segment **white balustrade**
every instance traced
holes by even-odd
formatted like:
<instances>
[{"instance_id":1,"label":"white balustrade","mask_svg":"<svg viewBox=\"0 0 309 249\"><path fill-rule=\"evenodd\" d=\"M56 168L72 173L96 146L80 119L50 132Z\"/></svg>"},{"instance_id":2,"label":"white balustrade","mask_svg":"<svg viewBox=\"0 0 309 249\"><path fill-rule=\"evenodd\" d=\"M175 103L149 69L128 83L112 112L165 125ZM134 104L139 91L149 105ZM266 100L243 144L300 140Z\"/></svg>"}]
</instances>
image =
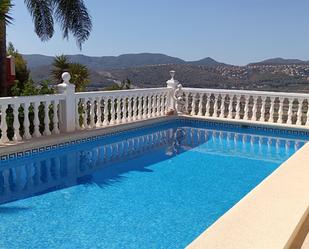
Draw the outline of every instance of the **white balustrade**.
<instances>
[{"instance_id":1,"label":"white balustrade","mask_svg":"<svg viewBox=\"0 0 309 249\"><path fill-rule=\"evenodd\" d=\"M134 121L152 118L162 116L166 114L166 100L168 97L171 89L165 88L157 88L151 89L137 89L117 91L107 91L87 92L75 93L76 103L76 108L80 107L80 102L83 103L85 99L91 105L81 104L82 109L76 115L76 119L82 118L84 125L81 125L80 122L76 122L76 129L82 129L87 128L87 123L90 119L90 128L126 123ZM96 100L97 107L94 109L94 100ZM100 121L103 114L103 122ZM82 113L87 113L84 117Z\"/></svg>"},{"instance_id":2,"label":"white balustrade","mask_svg":"<svg viewBox=\"0 0 309 249\"><path fill-rule=\"evenodd\" d=\"M0 124L0 130L1 132L0 145L8 142L15 143L25 139L30 139L35 137L46 136L53 134L57 134L60 132L59 127L59 120L58 115L59 111L59 101L65 100L65 96L61 94L56 94L52 95L33 96L13 97L8 97L0 98L0 115L1 119Z\"/></svg>"},{"instance_id":3,"label":"white balustrade","mask_svg":"<svg viewBox=\"0 0 309 249\"><path fill-rule=\"evenodd\" d=\"M0 98L0 144L11 143L17 143L22 140L48 136L76 130L101 128L112 125L117 125L164 116L173 112L173 108L184 105L178 113L209 119L243 121L250 123L277 123L275 125L307 127L309 123L309 94L253 91L216 89L181 88L184 103L178 104L173 92L180 89L176 80L172 79L168 81L168 86L163 88L135 89L116 91L104 91L75 93L73 85L69 83L69 74L63 74L64 83L58 85L60 94L22 97L10 97ZM147 143L148 138L143 142Z\"/></svg>"},{"instance_id":4,"label":"white balustrade","mask_svg":"<svg viewBox=\"0 0 309 249\"><path fill-rule=\"evenodd\" d=\"M308 104L309 98L309 94L297 93L273 92L236 90L218 89L184 88L181 88L184 92L184 99L185 113L189 115L214 119L226 119L251 122L254 123L275 123L279 125L295 125L304 127L304 126L309 124L309 109ZM196 112L196 107L199 110ZM190 102L190 95L192 99Z\"/></svg>"}]
</instances>

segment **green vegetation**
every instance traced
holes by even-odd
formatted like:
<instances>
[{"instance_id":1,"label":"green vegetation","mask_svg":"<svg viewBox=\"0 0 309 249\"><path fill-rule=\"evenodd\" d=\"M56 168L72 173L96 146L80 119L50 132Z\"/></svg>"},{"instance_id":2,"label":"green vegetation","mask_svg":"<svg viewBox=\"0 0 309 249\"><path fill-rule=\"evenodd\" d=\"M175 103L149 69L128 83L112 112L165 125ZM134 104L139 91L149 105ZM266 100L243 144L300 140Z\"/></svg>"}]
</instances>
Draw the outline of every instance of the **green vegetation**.
<instances>
[{"instance_id":1,"label":"green vegetation","mask_svg":"<svg viewBox=\"0 0 309 249\"><path fill-rule=\"evenodd\" d=\"M64 38L68 38L70 33L71 33L76 40L78 47L81 49L82 44L89 38L92 27L91 19L83 0L38 0L24 0L27 7L33 20L35 28L35 32L42 41L46 41L52 38L54 33L54 28L55 20L59 24ZM0 96L7 96L6 77L6 26L11 23L13 19L9 14L10 11L13 6L11 0L1 0L0 5Z\"/></svg>"},{"instance_id":2,"label":"green vegetation","mask_svg":"<svg viewBox=\"0 0 309 249\"><path fill-rule=\"evenodd\" d=\"M85 90L86 85L89 83L89 72L87 67L86 66L79 63L70 63L65 55L59 55L61 56L56 56L53 64L53 68L51 72L51 75L56 82L61 83L62 81L61 75L65 72L69 72L71 76L71 81L76 87L76 91L81 91Z\"/></svg>"},{"instance_id":3,"label":"green vegetation","mask_svg":"<svg viewBox=\"0 0 309 249\"><path fill-rule=\"evenodd\" d=\"M7 54L13 56L15 59L15 64L16 80L14 86L10 89L9 90L10 95L15 96L25 96L34 95L49 94L54 93L54 89L50 87L49 86L50 81L43 81L37 86L30 77L30 70L28 69L26 61L25 61L20 53L16 50L11 42L8 44Z\"/></svg>"}]
</instances>

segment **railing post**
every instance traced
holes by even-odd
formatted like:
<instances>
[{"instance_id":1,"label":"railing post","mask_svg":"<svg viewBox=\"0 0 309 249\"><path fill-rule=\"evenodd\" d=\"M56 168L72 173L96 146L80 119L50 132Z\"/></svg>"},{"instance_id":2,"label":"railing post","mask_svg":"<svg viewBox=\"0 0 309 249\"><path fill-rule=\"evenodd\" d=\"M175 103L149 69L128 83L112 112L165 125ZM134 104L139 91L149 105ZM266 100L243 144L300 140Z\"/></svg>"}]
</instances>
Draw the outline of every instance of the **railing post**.
<instances>
[{"instance_id":1,"label":"railing post","mask_svg":"<svg viewBox=\"0 0 309 249\"><path fill-rule=\"evenodd\" d=\"M176 104L173 94L174 96L175 89L176 91L177 86L179 83L178 81L174 79L175 73L176 72L172 70L171 72L170 70L171 79L166 82L167 84L167 88L171 89L173 90L169 92L167 104L168 106L168 111L175 110L176 110Z\"/></svg>"},{"instance_id":2,"label":"railing post","mask_svg":"<svg viewBox=\"0 0 309 249\"><path fill-rule=\"evenodd\" d=\"M59 107L60 107L59 111L60 117L60 131L69 132L76 130L75 129L76 108L75 97L75 85L70 83L69 80L70 82L71 77L69 73L66 72L62 74L63 83L57 85L58 93L64 94L65 96L65 100L61 100L60 103Z\"/></svg>"}]
</instances>

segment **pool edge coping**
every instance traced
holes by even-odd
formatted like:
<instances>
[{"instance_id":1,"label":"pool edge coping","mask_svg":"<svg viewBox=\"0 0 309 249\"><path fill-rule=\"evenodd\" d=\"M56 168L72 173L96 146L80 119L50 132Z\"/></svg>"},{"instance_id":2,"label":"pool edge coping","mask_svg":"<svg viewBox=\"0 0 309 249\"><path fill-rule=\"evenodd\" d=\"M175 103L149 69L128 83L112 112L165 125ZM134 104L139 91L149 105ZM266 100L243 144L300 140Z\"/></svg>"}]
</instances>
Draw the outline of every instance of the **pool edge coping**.
<instances>
[{"instance_id":1,"label":"pool edge coping","mask_svg":"<svg viewBox=\"0 0 309 249\"><path fill-rule=\"evenodd\" d=\"M309 161L309 141L302 148L284 162L272 173L254 188L237 203L197 237L185 248L190 249L202 249L206 248L219 249L236 249L240 248L251 249L269 248L276 249L290 249L308 216L309 208L309 201L306 197L309 187L309 183L308 179L309 173L309 169L303 161ZM268 204L267 208L263 205ZM281 222L283 218L285 222Z\"/></svg>"}]
</instances>

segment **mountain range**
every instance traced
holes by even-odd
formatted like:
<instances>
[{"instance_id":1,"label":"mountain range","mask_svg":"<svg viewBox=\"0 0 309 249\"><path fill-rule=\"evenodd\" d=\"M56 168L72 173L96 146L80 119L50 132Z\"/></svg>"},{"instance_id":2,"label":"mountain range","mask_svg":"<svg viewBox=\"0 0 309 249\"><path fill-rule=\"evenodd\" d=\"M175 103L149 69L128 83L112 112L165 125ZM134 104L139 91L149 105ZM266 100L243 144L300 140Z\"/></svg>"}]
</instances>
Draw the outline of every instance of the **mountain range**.
<instances>
[{"instance_id":1,"label":"mountain range","mask_svg":"<svg viewBox=\"0 0 309 249\"><path fill-rule=\"evenodd\" d=\"M273 58L258 62L251 63L246 66L235 66L220 62L208 57L200 60L192 61L186 61L182 59L162 54L146 53L139 54L125 54L118 56L101 56L103 57L80 55L68 55L69 62L77 62L86 65L90 72L90 83L87 90L98 90L112 85L128 78L132 81L134 86L141 87L151 87L164 86L166 81L169 77L169 70L176 70L176 77L183 85L193 87L231 88L246 89L253 89L258 88L266 90L283 90L289 87L293 86L295 91L307 91L307 79L291 77L283 74L270 74L262 70L254 70L247 66L279 65L292 65L296 64L303 65L309 65L309 61L305 61L294 59ZM51 78L50 73L54 57L37 54L23 55L31 71L31 77L37 82Z\"/></svg>"},{"instance_id":2,"label":"mountain range","mask_svg":"<svg viewBox=\"0 0 309 249\"><path fill-rule=\"evenodd\" d=\"M102 69L116 69L134 67L145 66L149 65L172 64L204 65L211 66L227 65L219 62L209 57L196 61L186 61L179 58L166 55L162 54L148 53L141 53L139 54L125 54L117 56L101 56L101 57L81 55L82 54L74 55L67 55L69 61L80 63L85 65L89 68L93 70ZM31 54L27 55L22 55L27 62L30 69L35 68L39 66L44 66L52 64L54 58L53 56L49 56L37 54Z\"/></svg>"},{"instance_id":3,"label":"mountain range","mask_svg":"<svg viewBox=\"0 0 309 249\"><path fill-rule=\"evenodd\" d=\"M88 56L80 54L76 55L67 55L68 59L73 62L81 63L85 65L89 68L93 70L102 69L117 69L135 67L146 66L150 65L173 64L180 64L206 66L233 66L228 64L217 61L209 57L204 58L200 60L192 61L186 61L182 59L175 57L169 56L164 54L152 53L141 53L137 54L125 54L117 56ZM44 66L51 65L54 59L54 56L49 56L38 54L24 54L23 56L27 62L30 69L32 69L40 66ZM309 61L307 61L296 59L286 59L278 57L264 60L259 62L250 63L247 65L279 65L302 64L309 64Z\"/></svg>"},{"instance_id":4,"label":"mountain range","mask_svg":"<svg viewBox=\"0 0 309 249\"><path fill-rule=\"evenodd\" d=\"M286 59L278 57L279 58L274 58L268 59L258 62L247 64L250 65L284 65L301 64L309 64L309 61L307 61L296 59Z\"/></svg>"}]
</instances>

